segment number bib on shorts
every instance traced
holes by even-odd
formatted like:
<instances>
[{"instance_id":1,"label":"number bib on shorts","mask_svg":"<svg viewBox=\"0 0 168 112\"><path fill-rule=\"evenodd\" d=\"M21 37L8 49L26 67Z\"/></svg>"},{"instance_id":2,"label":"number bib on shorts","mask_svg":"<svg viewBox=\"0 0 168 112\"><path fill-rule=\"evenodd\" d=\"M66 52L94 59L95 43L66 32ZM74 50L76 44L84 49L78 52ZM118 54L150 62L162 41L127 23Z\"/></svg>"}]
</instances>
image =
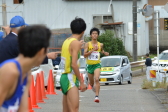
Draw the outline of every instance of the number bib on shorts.
<instances>
[{"instance_id":1,"label":"number bib on shorts","mask_svg":"<svg viewBox=\"0 0 168 112\"><path fill-rule=\"evenodd\" d=\"M100 53L97 51L93 51L89 57L88 55L88 60L99 60L100 56Z\"/></svg>"}]
</instances>

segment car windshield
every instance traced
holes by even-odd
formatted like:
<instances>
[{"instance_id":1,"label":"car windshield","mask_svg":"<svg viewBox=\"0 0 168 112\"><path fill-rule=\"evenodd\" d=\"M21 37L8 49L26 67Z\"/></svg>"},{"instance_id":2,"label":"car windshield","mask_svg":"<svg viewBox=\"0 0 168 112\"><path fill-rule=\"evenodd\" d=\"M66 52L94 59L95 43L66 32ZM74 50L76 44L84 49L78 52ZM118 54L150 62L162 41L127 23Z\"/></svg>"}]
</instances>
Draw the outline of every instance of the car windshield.
<instances>
[{"instance_id":1,"label":"car windshield","mask_svg":"<svg viewBox=\"0 0 168 112\"><path fill-rule=\"evenodd\" d=\"M78 65L80 65L79 68L85 68L86 66L86 62L85 58L80 58L79 61L80 64ZM63 69L63 66L60 62L59 69Z\"/></svg>"},{"instance_id":2,"label":"car windshield","mask_svg":"<svg viewBox=\"0 0 168 112\"><path fill-rule=\"evenodd\" d=\"M85 58L81 58L79 59L80 67L78 68L85 68L86 66L86 62Z\"/></svg>"},{"instance_id":3,"label":"car windshield","mask_svg":"<svg viewBox=\"0 0 168 112\"><path fill-rule=\"evenodd\" d=\"M121 58L102 58L101 61L101 66L104 67L115 67L120 66L120 62Z\"/></svg>"},{"instance_id":4,"label":"car windshield","mask_svg":"<svg viewBox=\"0 0 168 112\"><path fill-rule=\"evenodd\" d=\"M162 52L159 56L159 59L162 60L168 60L168 53L166 53Z\"/></svg>"}]
</instances>

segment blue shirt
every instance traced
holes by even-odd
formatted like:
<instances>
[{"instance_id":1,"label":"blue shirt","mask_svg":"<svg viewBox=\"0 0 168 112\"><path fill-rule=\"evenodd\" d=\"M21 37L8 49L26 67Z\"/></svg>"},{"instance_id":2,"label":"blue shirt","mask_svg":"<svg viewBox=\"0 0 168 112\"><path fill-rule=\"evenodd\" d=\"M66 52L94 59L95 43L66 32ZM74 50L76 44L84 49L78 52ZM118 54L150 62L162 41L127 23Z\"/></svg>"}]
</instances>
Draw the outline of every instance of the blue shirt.
<instances>
[{"instance_id":1,"label":"blue shirt","mask_svg":"<svg viewBox=\"0 0 168 112\"><path fill-rule=\"evenodd\" d=\"M25 90L26 89L24 89L27 83L27 75L23 82L22 84L22 72L21 67L19 63L19 62L14 59L9 59L11 60L7 60L0 64L0 69L4 64L8 63L12 63L11 62L16 64L17 68L19 72L19 76L17 85L14 93L11 98L3 102L2 107L0 107L0 112L8 112L10 110L11 112L10 108L15 108L16 112L18 110L21 100L23 94ZM15 110L11 111L14 112L14 111Z\"/></svg>"}]
</instances>

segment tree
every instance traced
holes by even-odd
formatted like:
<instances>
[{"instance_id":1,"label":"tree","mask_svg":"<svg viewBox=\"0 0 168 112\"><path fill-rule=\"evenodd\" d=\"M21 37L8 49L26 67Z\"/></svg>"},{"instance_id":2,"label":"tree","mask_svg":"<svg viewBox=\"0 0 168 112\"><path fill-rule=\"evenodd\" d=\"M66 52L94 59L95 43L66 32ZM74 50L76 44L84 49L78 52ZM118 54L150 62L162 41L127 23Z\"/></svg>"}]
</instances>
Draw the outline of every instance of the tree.
<instances>
[{"instance_id":1,"label":"tree","mask_svg":"<svg viewBox=\"0 0 168 112\"><path fill-rule=\"evenodd\" d=\"M104 44L104 50L108 52L109 52L110 55L127 55L127 53L124 46L123 47L123 42L121 38L116 38L114 37L114 33L110 30L106 30L104 34L103 32L100 36L99 34L98 41ZM91 40L91 39L90 37L86 37L84 38L85 42L87 42Z\"/></svg>"}]
</instances>

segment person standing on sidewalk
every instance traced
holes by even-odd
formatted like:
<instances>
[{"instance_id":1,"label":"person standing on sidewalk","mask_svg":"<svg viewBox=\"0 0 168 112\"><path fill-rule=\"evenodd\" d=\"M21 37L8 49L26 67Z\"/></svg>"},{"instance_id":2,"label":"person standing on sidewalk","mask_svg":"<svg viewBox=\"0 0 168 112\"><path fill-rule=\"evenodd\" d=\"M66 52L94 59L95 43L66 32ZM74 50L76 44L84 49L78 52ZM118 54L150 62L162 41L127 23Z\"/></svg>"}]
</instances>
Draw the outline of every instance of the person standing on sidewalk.
<instances>
[{"instance_id":1,"label":"person standing on sidewalk","mask_svg":"<svg viewBox=\"0 0 168 112\"><path fill-rule=\"evenodd\" d=\"M92 87L92 89L95 93L95 98L94 102L99 103L99 96L98 98L99 94L100 86L99 80L101 67L100 62L100 53L101 53L107 56L109 55L109 53L104 51L103 46L103 44L97 41L97 39L99 35L100 32L99 29L95 28L92 28L90 31L91 41L85 44L84 55L84 56L87 60L87 70L88 74L89 82Z\"/></svg>"},{"instance_id":2,"label":"person standing on sidewalk","mask_svg":"<svg viewBox=\"0 0 168 112\"><path fill-rule=\"evenodd\" d=\"M150 79L150 70L152 63L151 57L150 59L148 52L146 55L146 59L145 63L146 67L146 75L148 82Z\"/></svg>"}]
</instances>

